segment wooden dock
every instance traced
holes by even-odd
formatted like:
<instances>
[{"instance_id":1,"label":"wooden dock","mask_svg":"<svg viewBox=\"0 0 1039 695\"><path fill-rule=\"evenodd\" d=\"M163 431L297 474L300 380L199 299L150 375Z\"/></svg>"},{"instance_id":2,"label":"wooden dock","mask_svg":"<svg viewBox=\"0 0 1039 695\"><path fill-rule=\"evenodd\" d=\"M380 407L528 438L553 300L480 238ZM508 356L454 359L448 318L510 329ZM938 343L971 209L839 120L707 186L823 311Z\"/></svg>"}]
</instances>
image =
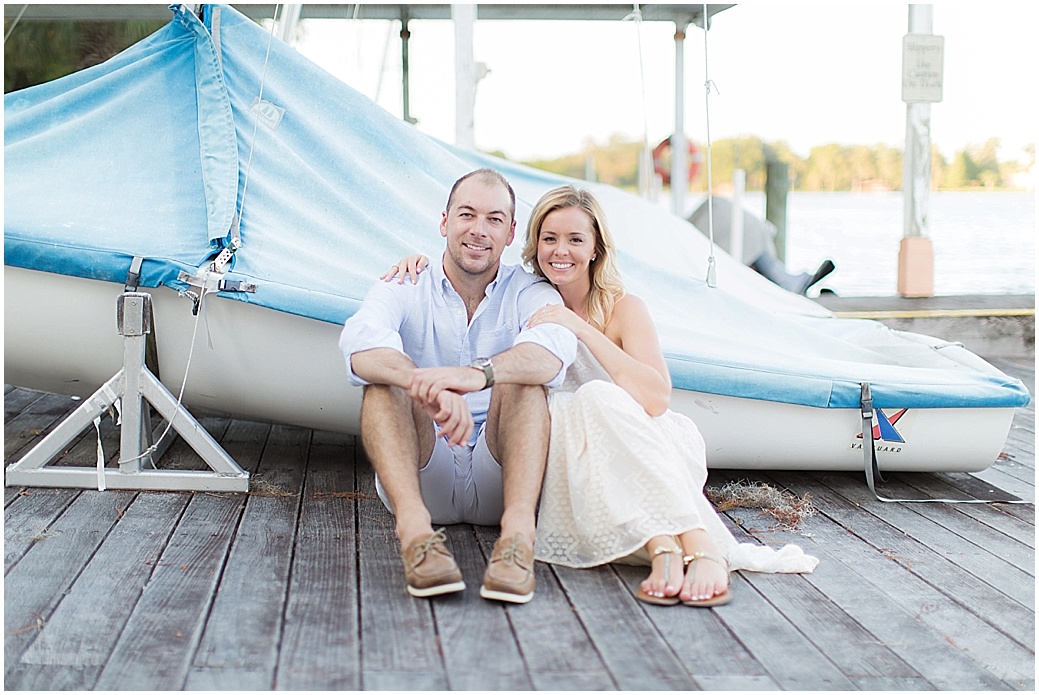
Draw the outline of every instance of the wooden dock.
<instances>
[{"instance_id":1,"label":"wooden dock","mask_svg":"<svg viewBox=\"0 0 1039 695\"><path fill-rule=\"evenodd\" d=\"M725 517L738 537L770 544L797 543L822 560L813 575L733 574L734 603L714 610L646 606L632 596L646 570L618 565L577 571L538 563L536 599L522 607L481 600L477 589L497 529L459 525L448 528L449 539L469 584L465 592L427 601L407 596L391 518L373 491L373 474L354 437L212 416L199 420L253 477L251 493L173 493L5 488L5 688L9 690L415 690L1035 690L1035 534L1033 505L881 503L872 497L861 474L711 471L709 486L736 479L762 481L810 497L817 511L794 532L777 529L771 516L755 509L733 509ZM980 498L1010 494L1034 501L1034 404L1018 411L1004 452L990 469L978 474L899 474L884 488L890 496ZM16 460L78 404L67 397L5 388L5 463ZM91 429L62 458L71 465L93 465L98 444ZM1034 388L1034 360L1003 358L992 362ZM178 441L167 453L162 465L193 467L198 458ZM108 417L100 427L107 456L116 454L118 434Z\"/></svg>"}]
</instances>

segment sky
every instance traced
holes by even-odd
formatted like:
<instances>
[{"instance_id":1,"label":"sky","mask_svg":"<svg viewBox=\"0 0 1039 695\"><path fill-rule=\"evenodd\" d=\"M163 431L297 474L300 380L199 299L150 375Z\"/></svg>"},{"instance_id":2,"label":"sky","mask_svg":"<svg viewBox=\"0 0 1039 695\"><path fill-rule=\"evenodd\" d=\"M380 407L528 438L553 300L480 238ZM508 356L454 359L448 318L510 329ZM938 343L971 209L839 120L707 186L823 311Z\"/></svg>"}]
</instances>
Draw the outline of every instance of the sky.
<instances>
[{"instance_id":1,"label":"sky","mask_svg":"<svg viewBox=\"0 0 1039 695\"><path fill-rule=\"evenodd\" d=\"M785 141L802 158L814 146L832 143L904 147L906 107L901 100L902 38L908 31L908 4L890 1L795 3L754 1L715 14L709 33L690 26L685 44L685 133L696 143L741 136L756 136L768 142ZM501 151L514 160L549 158L580 151L589 138L603 144L614 134L654 145L674 130L675 47L673 23L622 21L632 6L619 5L617 22L476 21L473 57L490 71L477 85L474 137L478 150ZM1037 106L1036 3L1014 0L989 3L940 1L933 5L933 32L945 40L943 101L931 106L931 139L947 158L966 146L1000 138L1000 158L1027 161L1022 147L1035 142L1039 113ZM397 116L402 115L399 24L373 20L303 20L296 47L302 53ZM455 141L454 30L451 21L411 21L410 62L411 110L421 131L448 142ZM709 79L714 86L709 94L703 85Z\"/></svg>"}]
</instances>

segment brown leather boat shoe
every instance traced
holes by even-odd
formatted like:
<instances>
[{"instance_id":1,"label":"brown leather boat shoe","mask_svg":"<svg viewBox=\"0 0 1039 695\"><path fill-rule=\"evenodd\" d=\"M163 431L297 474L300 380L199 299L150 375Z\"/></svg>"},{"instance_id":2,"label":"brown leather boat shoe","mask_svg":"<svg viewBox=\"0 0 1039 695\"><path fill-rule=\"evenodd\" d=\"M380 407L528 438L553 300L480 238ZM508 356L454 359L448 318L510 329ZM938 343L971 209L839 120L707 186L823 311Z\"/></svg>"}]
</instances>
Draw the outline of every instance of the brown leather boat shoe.
<instances>
[{"instance_id":1,"label":"brown leather boat shoe","mask_svg":"<svg viewBox=\"0 0 1039 695\"><path fill-rule=\"evenodd\" d=\"M480 595L487 599L523 604L529 602L533 596L535 585L533 544L527 541L521 533L508 538L500 538L495 545L483 579Z\"/></svg>"},{"instance_id":2,"label":"brown leather boat shoe","mask_svg":"<svg viewBox=\"0 0 1039 695\"><path fill-rule=\"evenodd\" d=\"M408 593L417 597L428 597L465 590L465 585L461 572L446 545L446 531L442 528L432 534L412 541L402 554Z\"/></svg>"}]
</instances>

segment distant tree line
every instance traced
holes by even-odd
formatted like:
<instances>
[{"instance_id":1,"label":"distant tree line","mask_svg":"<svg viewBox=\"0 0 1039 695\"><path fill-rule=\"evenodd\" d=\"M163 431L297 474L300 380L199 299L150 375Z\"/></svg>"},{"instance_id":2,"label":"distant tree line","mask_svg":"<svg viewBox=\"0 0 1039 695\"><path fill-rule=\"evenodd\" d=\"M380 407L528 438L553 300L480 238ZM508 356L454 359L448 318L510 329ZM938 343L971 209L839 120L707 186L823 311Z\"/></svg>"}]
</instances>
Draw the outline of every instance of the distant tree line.
<instances>
[{"instance_id":1,"label":"distant tree line","mask_svg":"<svg viewBox=\"0 0 1039 695\"><path fill-rule=\"evenodd\" d=\"M21 21L4 43L4 93L43 83L101 63L163 27L168 22L158 21L34 21ZM5 36L11 21L5 20Z\"/></svg>"},{"instance_id":2,"label":"distant tree line","mask_svg":"<svg viewBox=\"0 0 1039 695\"><path fill-rule=\"evenodd\" d=\"M783 142L766 143L754 136L719 140L711 144L712 183L717 187L731 183L735 169L744 169L747 190L764 190L766 161L779 161L788 164L791 190L809 191L901 190L902 185L902 150L886 145L850 145L830 144L813 147L807 158L800 158ZM947 161L932 144L932 189L988 189L1011 188L1014 175L1030 168L1035 160L1034 143L1025 149L1031 161L1026 165L1014 160L1002 162L998 160L999 138L992 138L981 144L968 145ZM530 166L572 177L585 178L588 158L593 162L596 180L623 188L636 188L638 184L638 164L642 143L614 135L604 144L586 141L581 151L554 159L526 161ZM695 191L706 191L706 162L702 162L690 188ZM697 143L699 157L705 157L705 146Z\"/></svg>"}]
</instances>

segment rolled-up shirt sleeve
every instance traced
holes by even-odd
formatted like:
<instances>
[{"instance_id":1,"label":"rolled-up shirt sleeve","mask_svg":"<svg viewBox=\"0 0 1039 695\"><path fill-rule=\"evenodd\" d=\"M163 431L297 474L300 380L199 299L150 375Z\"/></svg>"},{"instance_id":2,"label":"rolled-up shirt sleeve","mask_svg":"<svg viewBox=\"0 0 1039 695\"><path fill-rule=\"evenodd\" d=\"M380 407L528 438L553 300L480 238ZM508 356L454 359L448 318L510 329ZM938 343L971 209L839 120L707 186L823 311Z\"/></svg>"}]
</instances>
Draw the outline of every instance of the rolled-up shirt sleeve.
<instances>
[{"instance_id":1,"label":"rolled-up shirt sleeve","mask_svg":"<svg viewBox=\"0 0 1039 695\"><path fill-rule=\"evenodd\" d=\"M563 304L562 298L552 286L542 281L523 290L519 297L519 312L523 328L514 340L514 345L526 342L537 344L550 352L563 363L557 375L545 385L551 388L562 385L567 370L576 357L577 339L573 332L559 324L547 323L529 328L525 325L535 311L548 304Z\"/></svg>"},{"instance_id":2,"label":"rolled-up shirt sleeve","mask_svg":"<svg viewBox=\"0 0 1039 695\"><path fill-rule=\"evenodd\" d=\"M379 348L391 348L403 353L403 343L400 331L406 311L404 299L401 287L395 283L379 282L369 290L363 303L356 313L346 321L339 340L339 346L344 356L350 381L354 385L363 386L370 383L360 377L353 371L351 358L353 354Z\"/></svg>"}]
</instances>

